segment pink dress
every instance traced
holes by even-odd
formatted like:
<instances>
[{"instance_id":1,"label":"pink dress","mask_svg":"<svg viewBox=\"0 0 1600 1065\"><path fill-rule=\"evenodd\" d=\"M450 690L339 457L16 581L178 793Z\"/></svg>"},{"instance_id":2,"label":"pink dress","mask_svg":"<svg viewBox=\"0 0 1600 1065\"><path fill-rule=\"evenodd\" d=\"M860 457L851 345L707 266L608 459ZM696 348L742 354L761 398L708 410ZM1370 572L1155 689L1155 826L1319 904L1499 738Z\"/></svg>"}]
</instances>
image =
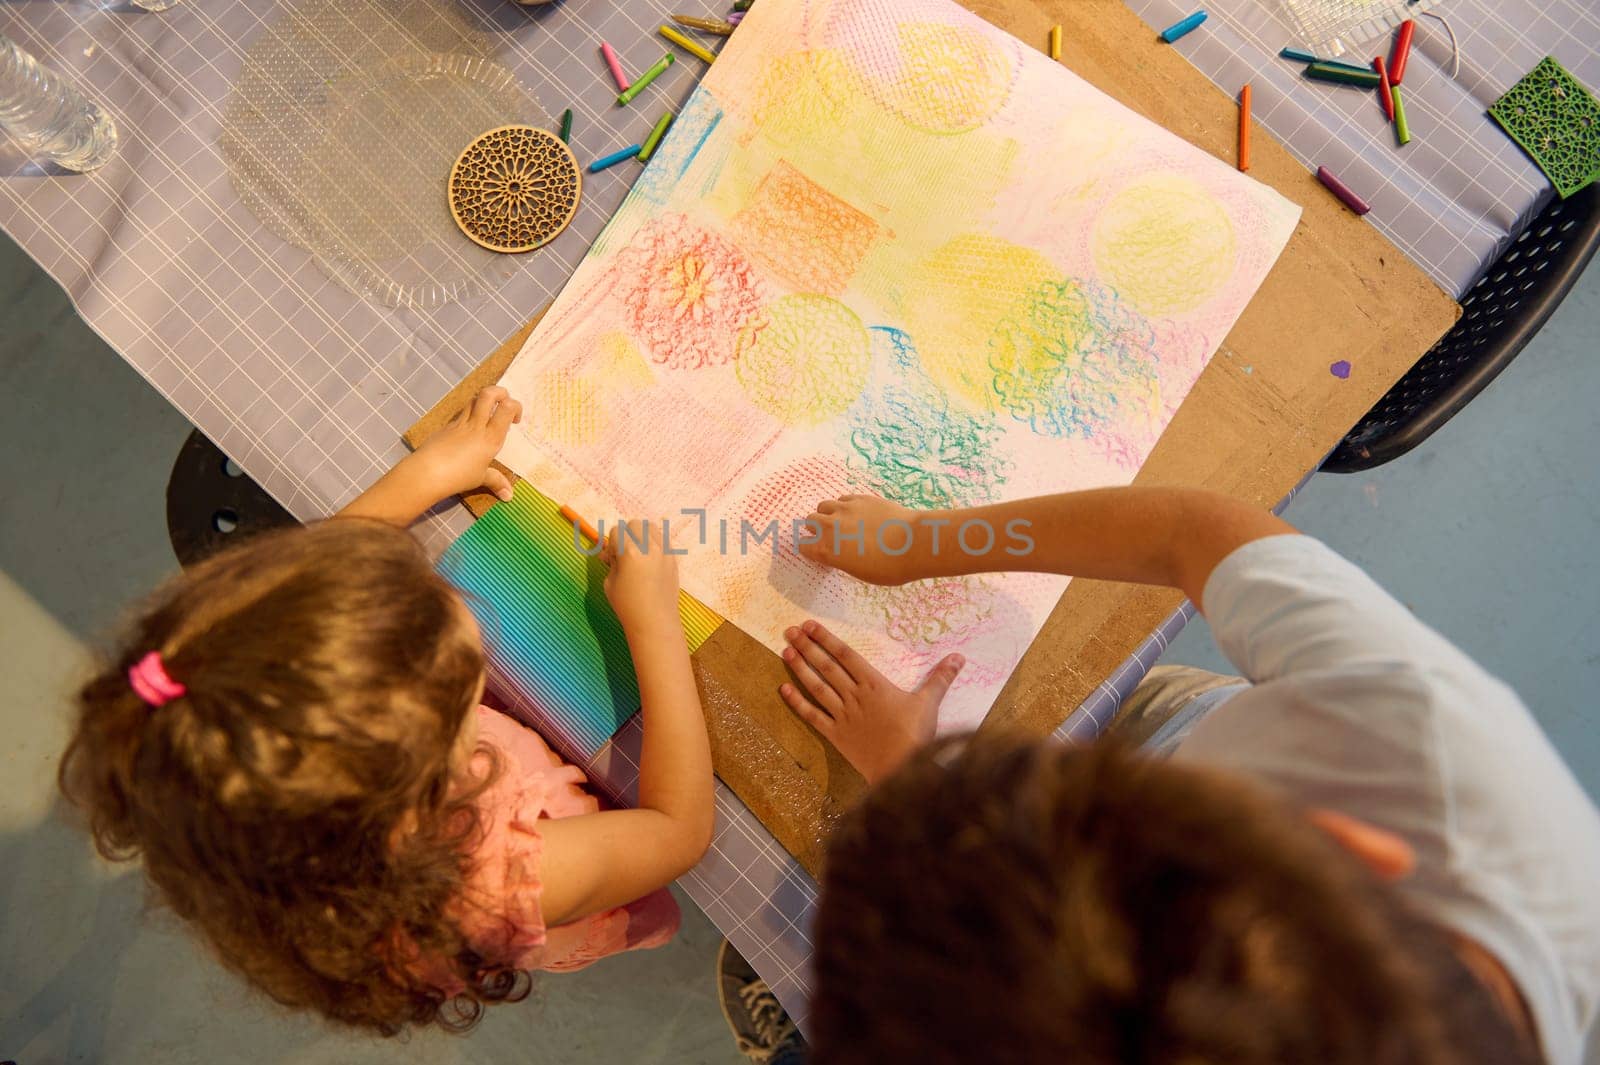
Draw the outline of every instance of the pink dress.
<instances>
[{"instance_id":1,"label":"pink dress","mask_svg":"<svg viewBox=\"0 0 1600 1065\"><path fill-rule=\"evenodd\" d=\"M488 706L477 707L479 743L494 747L502 758L501 774L478 800L484 839L474 856L464 897L454 906L452 915L475 951L491 962L521 969L563 972L579 969L613 953L662 946L676 933L681 918L677 904L666 889L660 889L628 905L547 929L541 910L542 841L537 821L598 812L600 802L585 789L586 779L581 769L562 760L536 733ZM412 970L451 995L465 991L465 986L446 965L422 963Z\"/></svg>"}]
</instances>

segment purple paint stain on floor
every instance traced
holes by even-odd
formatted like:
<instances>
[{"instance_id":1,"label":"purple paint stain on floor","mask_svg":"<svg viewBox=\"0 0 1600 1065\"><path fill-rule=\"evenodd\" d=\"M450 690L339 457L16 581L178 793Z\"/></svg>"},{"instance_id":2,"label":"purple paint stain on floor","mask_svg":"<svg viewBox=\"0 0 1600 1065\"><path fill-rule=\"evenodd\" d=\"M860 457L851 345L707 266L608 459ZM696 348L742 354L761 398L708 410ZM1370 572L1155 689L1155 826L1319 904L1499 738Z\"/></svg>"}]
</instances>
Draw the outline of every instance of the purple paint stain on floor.
<instances>
[{"instance_id":1,"label":"purple paint stain on floor","mask_svg":"<svg viewBox=\"0 0 1600 1065\"><path fill-rule=\"evenodd\" d=\"M1330 371L1332 375L1342 380L1349 378L1352 370L1352 366L1350 362L1346 360L1340 360L1330 365Z\"/></svg>"}]
</instances>

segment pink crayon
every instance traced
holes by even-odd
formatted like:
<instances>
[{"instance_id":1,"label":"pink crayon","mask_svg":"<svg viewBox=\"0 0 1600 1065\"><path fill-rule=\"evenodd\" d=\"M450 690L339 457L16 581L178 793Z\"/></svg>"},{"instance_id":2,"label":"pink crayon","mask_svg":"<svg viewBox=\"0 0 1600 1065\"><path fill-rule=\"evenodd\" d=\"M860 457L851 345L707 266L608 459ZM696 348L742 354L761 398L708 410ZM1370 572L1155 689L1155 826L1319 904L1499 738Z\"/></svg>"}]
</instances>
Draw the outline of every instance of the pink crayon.
<instances>
[{"instance_id":1,"label":"pink crayon","mask_svg":"<svg viewBox=\"0 0 1600 1065\"><path fill-rule=\"evenodd\" d=\"M620 91L625 91L630 87L630 83L622 68L618 57L612 47L607 43L602 41L600 46L604 60L617 84Z\"/></svg>"}]
</instances>

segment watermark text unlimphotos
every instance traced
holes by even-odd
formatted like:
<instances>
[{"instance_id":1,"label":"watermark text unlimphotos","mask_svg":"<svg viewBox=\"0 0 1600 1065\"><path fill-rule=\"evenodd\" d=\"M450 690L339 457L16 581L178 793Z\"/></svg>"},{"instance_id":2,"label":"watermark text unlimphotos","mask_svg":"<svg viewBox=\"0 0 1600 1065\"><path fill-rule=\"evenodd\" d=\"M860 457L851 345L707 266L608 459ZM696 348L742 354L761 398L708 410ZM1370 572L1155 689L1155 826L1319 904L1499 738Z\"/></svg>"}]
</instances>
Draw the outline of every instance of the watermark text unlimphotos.
<instances>
[{"instance_id":1,"label":"watermark text unlimphotos","mask_svg":"<svg viewBox=\"0 0 1600 1065\"><path fill-rule=\"evenodd\" d=\"M998 528L985 518L968 518L958 522L948 518L889 519L870 529L861 521L795 519L787 523L774 518L761 525L748 520L710 519L705 508L684 508L679 519L667 518L656 524L613 522L617 553L658 551L675 557L689 554L688 541L726 555L798 553L801 546L818 545L833 556L848 555L852 548L858 557L873 551L895 558L906 554L916 545L934 557L957 552L972 557L988 556L998 549L1011 557L1026 557L1035 549L1030 520L1011 518ZM596 524L601 542L591 544L577 525L573 526L574 548L590 557L600 554L607 537L607 524L603 519Z\"/></svg>"}]
</instances>

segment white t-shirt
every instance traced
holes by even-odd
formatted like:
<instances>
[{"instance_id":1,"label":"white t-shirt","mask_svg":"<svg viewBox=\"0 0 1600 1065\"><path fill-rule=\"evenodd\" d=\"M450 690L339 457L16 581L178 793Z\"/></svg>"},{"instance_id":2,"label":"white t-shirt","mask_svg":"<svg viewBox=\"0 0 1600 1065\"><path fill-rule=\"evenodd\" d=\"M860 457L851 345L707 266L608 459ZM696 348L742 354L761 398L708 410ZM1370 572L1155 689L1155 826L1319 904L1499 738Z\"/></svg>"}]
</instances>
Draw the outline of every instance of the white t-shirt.
<instances>
[{"instance_id":1,"label":"white t-shirt","mask_svg":"<svg viewBox=\"0 0 1600 1065\"><path fill-rule=\"evenodd\" d=\"M1220 704L1185 736L1172 757L1250 775L1308 805L1330 808L1393 831L1417 849L1417 871L1398 886L1434 922L1470 937L1496 956L1519 986L1535 1020L1546 1056L1554 1065L1576 1065L1600 1007L1600 815L1515 693L1415 617L1360 570L1313 538L1286 535L1257 540L1234 551L1211 573L1204 592L1205 612L1221 649L1254 685Z\"/></svg>"}]
</instances>

